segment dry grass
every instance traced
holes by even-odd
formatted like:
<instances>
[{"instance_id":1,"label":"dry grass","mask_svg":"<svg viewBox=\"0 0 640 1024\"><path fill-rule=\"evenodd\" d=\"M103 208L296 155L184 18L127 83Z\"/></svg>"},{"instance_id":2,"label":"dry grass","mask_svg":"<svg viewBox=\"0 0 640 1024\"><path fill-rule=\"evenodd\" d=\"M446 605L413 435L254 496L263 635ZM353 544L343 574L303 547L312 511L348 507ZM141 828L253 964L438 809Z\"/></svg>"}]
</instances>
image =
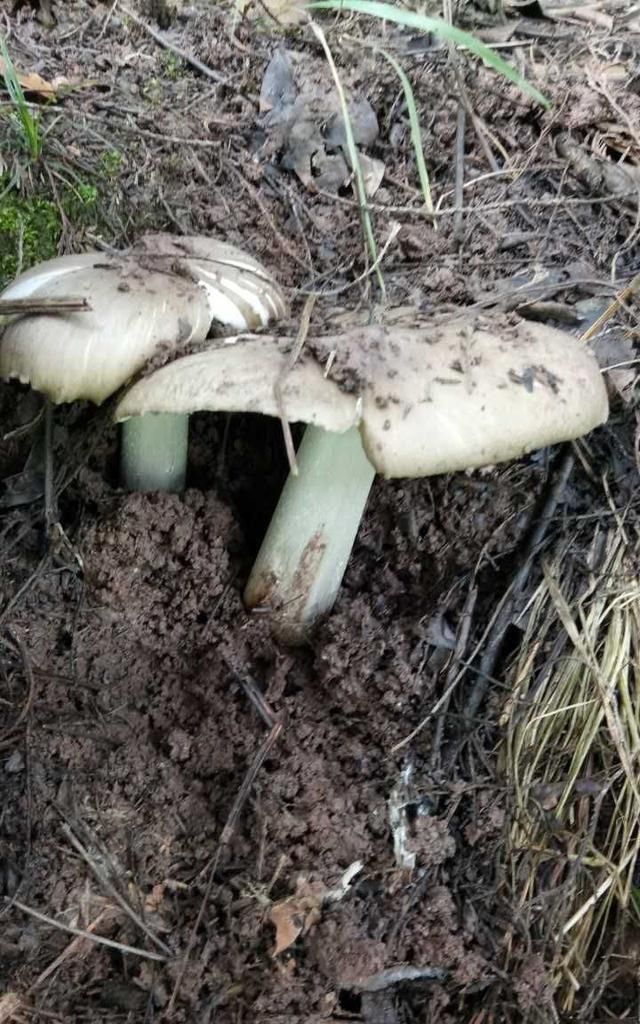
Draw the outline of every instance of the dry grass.
<instances>
[{"instance_id":1,"label":"dry grass","mask_svg":"<svg viewBox=\"0 0 640 1024\"><path fill-rule=\"evenodd\" d=\"M624 935L640 921L639 891L633 881L640 844L640 795L638 785L638 755L640 751L640 593L637 534L619 523L613 528L596 527L586 559L575 556L571 542L565 543L545 566L544 578L525 611L525 634L509 678L511 697L503 717L502 772L509 779L513 801L507 856L507 882L517 918L508 958L523 941L543 951L553 979L557 1012L582 1010L606 988L614 999L616 977L632 966Z\"/></svg>"}]
</instances>

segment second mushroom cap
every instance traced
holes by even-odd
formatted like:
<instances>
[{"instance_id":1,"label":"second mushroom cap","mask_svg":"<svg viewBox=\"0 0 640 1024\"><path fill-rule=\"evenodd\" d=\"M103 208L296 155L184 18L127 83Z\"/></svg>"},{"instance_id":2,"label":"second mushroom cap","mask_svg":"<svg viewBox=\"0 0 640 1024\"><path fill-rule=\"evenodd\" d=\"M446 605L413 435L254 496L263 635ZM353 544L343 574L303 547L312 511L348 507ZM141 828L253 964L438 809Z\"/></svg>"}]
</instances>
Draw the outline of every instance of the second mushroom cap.
<instances>
[{"instance_id":1,"label":"second mushroom cap","mask_svg":"<svg viewBox=\"0 0 640 1024\"><path fill-rule=\"evenodd\" d=\"M606 389L594 356L578 339L543 325L466 316L418 327L360 327L313 341L315 354L306 351L281 383L285 417L340 432L359 424L364 451L377 472L387 477L415 477L481 466L518 457L537 448L579 436L605 420L608 413ZM124 395L116 410L116 419L155 412L248 411L277 416L276 386L285 368L291 341L274 337L239 336L177 360L139 381ZM337 353L332 369L326 374L317 352Z\"/></svg>"}]
</instances>

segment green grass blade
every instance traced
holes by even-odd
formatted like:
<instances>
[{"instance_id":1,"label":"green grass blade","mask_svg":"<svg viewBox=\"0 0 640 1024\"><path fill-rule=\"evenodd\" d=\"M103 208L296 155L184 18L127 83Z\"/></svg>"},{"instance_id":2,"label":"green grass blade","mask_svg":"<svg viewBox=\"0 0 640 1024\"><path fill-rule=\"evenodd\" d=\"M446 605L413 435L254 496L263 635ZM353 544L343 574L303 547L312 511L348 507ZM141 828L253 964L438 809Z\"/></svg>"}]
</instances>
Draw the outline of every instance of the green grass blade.
<instances>
[{"instance_id":1,"label":"green grass blade","mask_svg":"<svg viewBox=\"0 0 640 1024\"><path fill-rule=\"evenodd\" d=\"M40 157L42 150L42 140L40 134L38 120L32 114L26 101L25 96L13 63L9 54L4 37L0 36L0 54L3 58L4 66L3 74L4 82L16 115L22 130L23 140L33 161Z\"/></svg>"},{"instance_id":2,"label":"green grass blade","mask_svg":"<svg viewBox=\"0 0 640 1024\"><path fill-rule=\"evenodd\" d=\"M423 15L379 0L312 0L307 7L314 9L346 10L394 22L408 28L426 33L431 33L468 49L495 70L511 81L545 108L551 107L549 101L512 66L502 59L495 51L472 35L450 24L441 18Z\"/></svg>"},{"instance_id":3,"label":"green grass blade","mask_svg":"<svg viewBox=\"0 0 640 1024\"><path fill-rule=\"evenodd\" d=\"M429 214L433 215L434 211L429 178L423 151L420 124L411 83L403 69L391 54L381 48L376 48L387 60L394 69L402 85L409 118L411 135L419 177L426 209Z\"/></svg>"},{"instance_id":4,"label":"green grass blade","mask_svg":"<svg viewBox=\"0 0 640 1024\"><path fill-rule=\"evenodd\" d=\"M386 289L380 265L377 246L373 229L364 179L357 148L355 142L346 98L334 59L322 28L311 20L311 28L323 48L338 94L345 130L346 146L351 168L355 178L360 212L364 234L383 299L386 295Z\"/></svg>"}]
</instances>

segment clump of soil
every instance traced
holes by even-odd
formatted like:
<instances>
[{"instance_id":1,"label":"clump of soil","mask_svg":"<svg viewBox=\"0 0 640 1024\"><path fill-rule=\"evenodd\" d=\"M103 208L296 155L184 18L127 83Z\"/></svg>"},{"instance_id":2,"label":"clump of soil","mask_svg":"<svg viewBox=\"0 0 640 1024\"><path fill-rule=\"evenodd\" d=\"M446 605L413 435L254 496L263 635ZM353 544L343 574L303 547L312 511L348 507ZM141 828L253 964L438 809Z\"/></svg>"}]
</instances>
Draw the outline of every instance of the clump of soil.
<instances>
[{"instance_id":1,"label":"clump of soil","mask_svg":"<svg viewBox=\"0 0 640 1024\"><path fill-rule=\"evenodd\" d=\"M508 477L435 482L436 494L422 484L377 485L335 613L318 632L311 649L278 649L264 617L247 617L239 597L248 562L238 519L215 493L191 490L182 495L123 495L112 491L92 475L92 496L72 540L76 561L40 567L12 616L3 656L7 675L5 769L8 784L3 839L8 894L67 923L88 928L112 900L89 862L97 865L168 950L166 962L157 963L92 946L81 959L72 955L33 999L71 1021L147 1007L166 1012L206 889L208 867L246 773L268 730L241 685L252 680L286 724L264 761L232 838L225 844L170 1020L189 1020L216 1004L217 1020L306 1020L351 1006L370 976L404 962L444 969L448 980L394 994L395 1001L448 1003L468 987L492 981L492 954L475 917L462 912L459 895L461 865L474 876L474 846L492 830L464 836L463 790L430 769L428 738L407 757L390 752L433 698L435 676L425 669L427 627L447 586L478 558L513 501ZM325 909L311 931L274 959L269 906L292 895L301 876L334 888L356 860L363 866L343 899ZM6 941L5 984L23 994L71 940L64 932L46 929L13 910ZM395 862L389 814L389 797L409 762L412 774L407 845L416 867L408 872ZM96 929L119 943L158 951L127 914L114 907ZM23 704L30 674L35 681L27 734L9 731ZM29 580L38 554L24 556L17 578ZM527 487L537 489L538 468L530 463ZM69 834L86 850L80 859Z\"/></svg>"}]
</instances>

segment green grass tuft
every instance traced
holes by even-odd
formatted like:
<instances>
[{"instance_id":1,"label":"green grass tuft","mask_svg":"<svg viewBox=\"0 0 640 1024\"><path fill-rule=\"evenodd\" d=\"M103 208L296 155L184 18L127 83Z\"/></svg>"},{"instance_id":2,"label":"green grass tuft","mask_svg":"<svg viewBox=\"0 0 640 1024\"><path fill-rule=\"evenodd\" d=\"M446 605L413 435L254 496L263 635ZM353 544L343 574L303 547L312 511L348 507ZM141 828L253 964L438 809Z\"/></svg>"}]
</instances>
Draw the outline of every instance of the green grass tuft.
<instances>
[{"instance_id":1,"label":"green grass tuft","mask_svg":"<svg viewBox=\"0 0 640 1024\"><path fill-rule=\"evenodd\" d=\"M40 128L40 121L39 116L33 114L27 102L14 65L10 57L4 38L0 35L0 53L4 62L4 69L3 74L4 82L12 104L10 117L17 128L22 145L33 162L38 161L42 153L43 137Z\"/></svg>"}]
</instances>

